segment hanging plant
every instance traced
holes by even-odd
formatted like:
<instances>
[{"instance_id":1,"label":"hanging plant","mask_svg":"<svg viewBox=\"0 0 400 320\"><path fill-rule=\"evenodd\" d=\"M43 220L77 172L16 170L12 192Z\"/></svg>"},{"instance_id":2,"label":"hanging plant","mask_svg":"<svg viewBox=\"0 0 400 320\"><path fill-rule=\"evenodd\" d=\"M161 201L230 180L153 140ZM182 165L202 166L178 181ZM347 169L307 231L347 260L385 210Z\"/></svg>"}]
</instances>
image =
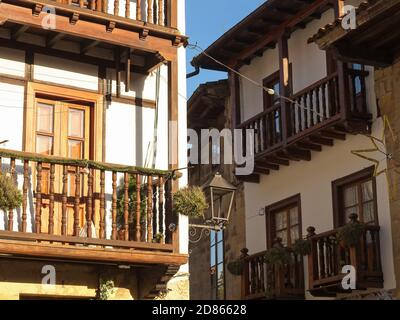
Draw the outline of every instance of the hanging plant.
<instances>
[{"instance_id":1,"label":"hanging plant","mask_svg":"<svg viewBox=\"0 0 400 320\"><path fill-rule=\"evenodd\" d=\"M364 224L357 221L353 222L351 222L339 228L337 237L343 247L349 247L354 246L358 244L364 232L365 228Z\"/></svg>"},{"instance_id":2,"label":"hanging plant","mask_svg":"<svg viewBox=\"0 0 400 320\"><path fill-rule=\"evenodd\" d=\"M4 173L0 173L0 209L4 211L12 210L20 207L22 203L22 195L11 177Z\"/></svg>"},{"instance_id":3,"label":"hanging plant","mask_svg":"<svg viewBox=\"0 0 400 320\"><path fill-rule=\"evenodd\" d=\"M239 276L242 275L243 271L244 264L243 261L239 260L236 260L232 261L227 264L227 268L229 272L233 275Z\"/></svg>"},{"instance_id":4,"label":"hanging plant","mask_svg":"<svg viewBox=\"0 0 400 320\"><path fill-rule=\"evenodd\" d=\"M292 248L295 254L302 256L306 256L310 254L311 252L311 241L307 239L297 239L293 245Z\"/></svg>"},{"instance_id":5,"label":"hanging plant","mask_svg":"<svg viewBox=\"0 0 400 320\"><path fill-rule=\"evenodd\" d=\"M291 261L291 257L289 252L287 248L283 247L276 247L269 249L265 254L265 260L268 264L281 265L285 265L290 263Z\"/></svg>"},{"instance_id":6,"label":"hanging plant","mask_svg":"<svg viewBox=\"0 0 400 320\"><path fill-rule=\"evenodd\" d=\"M190 186L191 187L186 187L176 192L173 196L173 209L176 214L180 214L191 217L199 217L203 216L203 213L208 207L204 193L200 187Z\"/></svg>"},{"instance_id":7,"label":"hanging plant","mask_svg":"<svg viewBox=\"0 0 400 320\"><path fill-rule=\"evenodd\" d=\"M112 280L108 280L100 279L100 283L98 291L98 296L99 300L108 300L111 295L114 294L114 283Z\"/></svg>"}]
</instances>

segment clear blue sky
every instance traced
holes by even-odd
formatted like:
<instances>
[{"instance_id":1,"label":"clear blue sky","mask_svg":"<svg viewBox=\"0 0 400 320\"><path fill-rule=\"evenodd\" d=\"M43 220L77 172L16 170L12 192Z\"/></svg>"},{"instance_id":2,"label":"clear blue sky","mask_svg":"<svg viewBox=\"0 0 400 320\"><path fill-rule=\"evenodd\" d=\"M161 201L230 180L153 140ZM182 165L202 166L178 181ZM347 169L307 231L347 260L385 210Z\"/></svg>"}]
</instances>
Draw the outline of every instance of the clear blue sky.
<instances>
[{"instance_id":1,"label":"clear blue sky","mask_svg":"<svg viewBox=\"0 0 400 320\"><path fill-rule=\"evenodd\" d=\"M189 38L190 43L197 43L201 48L205 49L223 34L238 22L263 3L266 0L186 0L186 33ZM204 82L222 79L227 77L226 73L209 71L202 69L200 75L192 78L188 79L188 89L187 96L189 98L198 85ZM187 49L187 71L192 72L193 68L190 64L191 59L199 53L193 50Z\"/></svg>"}]
</instances>

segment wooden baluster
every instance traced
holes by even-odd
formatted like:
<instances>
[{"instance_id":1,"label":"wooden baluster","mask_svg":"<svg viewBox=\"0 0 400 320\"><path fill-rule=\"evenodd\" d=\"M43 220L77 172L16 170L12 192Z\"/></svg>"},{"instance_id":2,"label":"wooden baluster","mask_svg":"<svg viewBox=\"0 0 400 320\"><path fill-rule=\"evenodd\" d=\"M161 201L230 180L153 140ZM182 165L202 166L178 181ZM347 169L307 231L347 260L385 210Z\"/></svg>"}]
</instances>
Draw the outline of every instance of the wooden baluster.
<instances>
[{"instance_id":1,"label":"wooden baluster","mask_svg":"<svg viewBox=\"0 0 400 320\"><path fill-rule=\"evenodd\" d=\"M67 236L67 211L68 191L68 167L65 165L63 165L63 174L62 181L63 185L62 190L62 203L61 230L61 234L65 236L66 234ZM79 202L79 197L78 200Z\"/></svg>"},{"instance_id":2,"label":"wooden baluster","mask_svg":"<svg viewBox=\"0 0 400 320\"><path fill-rule=\"evenodd\" d=\"M89 169L88 176L88 189L87 193L86 212L86 229L87 237L90 238L92 237L92 228L93 208L93 169Z\"/></svg>"},{"instance_id":3,"label":"wooden baluster","mask_svg":"<svg viewBox=\"0 0 400 320\"><path fill-rule=\"evenodd\" d=\"M128 173L124 173L124 240L127 241L129 240L129 175Z\"/></svg>"},{"instance_id":4,"label":"wooden baluster","mask_svg":"<svg viewBox=\"0 0 400 320\"><path fill-rule=\"evenodd\" d=\"M251 280L250 291L252 294L256 293L256 278L255 263L253 258L250 262L251 268Z\"/></svg>"},{"instance_id":5,"label":"wooden baluster","mask_svg":"<svg viewBox=\"0 0 400 320\"><path fill-rule=\"evenodd\" d=\"M103 13L107 13L108 11L108 0L102 0L102 11Z\"/></svg>"},{"instance_id":6,"label":"wooden baluster","mask_svg":"<svg viewBox=\"0 0 400 320\"><path fill-rule=\"evenodd\" d=\"M162 0L158 0L158 23L159 25L163 25L163 0ZM164 0L164 1L168 1L166 0Z\"/></svg>"},{"instance_id":7,"label":"wooden baluster","mask_svg":"<svg viewBox=\"0 0 400 320\"><path fill-rule=\"evenodd\" d=\"M136 241L141 241L141 196L140 191L141 187L140 182L140 175L138 174L136 174Z\"/></svg>"},{"instance_id":8,"label":"wooden baluster","mask_svg":"<svg viewBox=\"0 0 400 320\"><path fill-rule=\"evenodd\" d=\"M2 157L0 157L0 175L2 172Z\"/></svg>"},{"instance_id":9,"label":"wooden baluster","mask_svg":"<svg viewBox=\"0 0 400 320\"><path fill-rule=\"evenodd\" d=\"M322 86L322 93L321 91L322 97L322 108L321 115L327 117L325 118L329 118L329 113L327 111L326 94L327 87L327 83L324 83Z\"/></svg>"},{"instance_id":10,"label":"wooden baluster","mask_svg":"<svg viewBox=\"0 0 400 320\"><path fill-rule=\"evenodd\" d=\"M119 0L114 0L114 15L117 16L119 15Z\"/></svg>"},{"instance_id":11,"label":"wooden baluster","mask_svg":"<svg viewBox=\"0 0 400 320\"><path fill-rule=\"evenodd\" d=\"M164 179L161 175L159 178L159 212L158 231L159 233L164 235ZM165 243L165 238L164 236L161 240L161 243Z\"/></svg>"},{"instance_id":12,"label":"wooden baluster","mask_svg":"<svg viewBox=\"0 0 400 320\"><path fill-rule=\"evenodd\" d=\"M48 232L50 234L54 234L54 195L55 189L54 191L55 171L55 166L54 164L50 164L50 179L49 198L49 213Z\"/></svg>"},{"instance_id":13,"label":"wooden baluster","mask_svg":"<svg viewBox=\"0 0 400 320\"><path fill-rule=\"evenodd\" d=\"M318 240L319 258L320 274L321 278L325 278L325 260L324 243L324 238L322 238Z\"/></svg>"},{"instance_id":14,"label":"wooden baluster","mask_svg":"<svg viewBox=\"0 0 400 320\"><path fill-rule=\"evenodd\" d=\"M173 223L172 217L173 213L172 206L173 205L172 198L172 183L171 179L168 179L165 183L165 224L166 228L165 233L165 242L167 243L171 243L172 241L172 233L170 228L172 221Z\"/></svg>"},{"instance_id":15,"label":"wooden baluster","mask_svg":"<svg viewBox=\"0 0 400 320\"><path fill-rule=\"evenodd\" d=\"M152 238L153 238L152 229L152 176L148 176L147 179L148 179L147 184L147 242L151 242Z\"/></svg>"},{"instance_id":16,"label":"wooden baluster","mask_svg":"<svg viewBox=\"0 0 400 320\"><path fill-rule=\"evenodd\" d=\"M263 292L265 292L266 288L265 284L264 269L264 256L260 256L262 257L259 257L260 274L261 290Z\"/></svg>"},{"instance_id":17,"label":"wooden baluster","mask_svg":"<svg viewBox=\"0 0 400 320\"><path fill-rule=\"evenodd\" d=\"M23 173L24 177L23 186L23 191L22 210L22 223L21 230L22 232L26 232L27 226L27 200L28 196L29 176L29 162L28 160L24 160L24 166ZM1 164L1 159L0 162Z\"/></svg>"},{"instance_id":18,"label":"wooden baluster","mask_svg":"<svg viewBox=\"0 0 400 320\"><path fill-rule=\"evenodd\" d=\"M321 88L317 87L315 89L315 102L316 100L315 110L317 114L316 115L316 123L318 123L322 121L322 118L320 114L322 113L321 111L322 107L320 99L320 89Z\"/></svg>"},{"instance_id":19,"label":"wooden baluster","mask_svg":"<svg viewBox=\"0 0 400 320\"><path fill-rule=\"evenodd\" d=\"M76 166L75 185L75 193L74 214L74 234L75 236L79 236L80 230L80 198L81 184L80 182L81 178L80 167Z\"/></svg>"},{"instance_id":20,"label":"wooden baluster","mask_svg":"<svg viewBox=\"0 0 400 320\"><path fill-rule=\"evenodd\" d=\"M136 9L136 20L140 21L142 20L142 16L141 9L142 11L141 2L143 0L137 0Z\"/></svg>"},{"instance_id":21,"label":"wooden baluster","mask_svg":"<svg viewBox=\"0 0 400 320\"><path fill-rule=\"evenodd\" d=\"M79 0L79 7L82 8L85 6L85 0Z\"/></svg>"},{"instance_id":22,"label":"wooden baluster","mask_svg":"<svg viewBox=\"0 0 400 320\"><path fill-rule=\"evenodd\" d=\"M149 23L153 23L153 0L147 0L148 5L147 8L147 22Z\"/></svg>"},{"instance_id":23,"label":"wooden baluster","mask_svg":"<svg viewBox=\"0 0 400 320\"><path fill-rule=\"evenodd\" d=\"M96 8L96 1L94 0L90 0L90 7L88 7L92 10L95 10Z\"/></svg>"},{"instance_id":24,"label":"wooden baluster","mask_svg":"<svg viewBox=\"0 0 400 320\"><path fill-rule=\"evenodd\" d=\"M117 212L117 174L116 172L112 172L112 190L113 188L112 197L112 236L111 234L112 240L116 240L117 236L116 220Z\"/></svg>"},{"instance_id":25,"label":"wooden baluster","mask_svg":"<svg viewBox=\"0 0 400 320\"><path fill-rule=\"evenodd\" d=\"M125 16L126 18L130 18L130 0L126 0L125 5L126 3L125 8Z\"/></svg>"},{"instance_id":26,"label":"wooden baluster","mask_svg":"<svg viewBox=\"0 0 400 320\"><path fill-rule=\"evenodd\" d=\"M158 195L157 190L158 183L154 183L152 193L153 197L152 204L153 202L152 209L152 215L153 235L157 235L158 231L157 226L158 221L157 216L157 208L158 206L157 193Z\"/></svg>"},{"instance_id":27,"label":"wooden baluster","mask_svg":"<svg viewBox=\"0 0 400 320\"><path fill-rule=\"evenodd\" d=\"M16 184L15 169L15 158L11 158L10 161L10 177L12 181L13 184ZM8 229L9 231L13 231L14 221L14 209L10 209L8 213Z\"/></svg>"},{"instance_id":28,"label":"wooden baluster","mask_svg":"<svg viewBox=\"0 0 400 320\"><path fill-rule=\"evenodd\" d=\"M42 189L42 162L38 162L37 165L37 176L36 197L36 206L35 227L36 233L41 233L41 223L42 203L42 193L41 195Z\"/></svg>"},{"instance_id":29,"label":"wooden baluster","mask_svg":"<svg viewBox=\"0 0 400 320\"><path fill-rule=\"evenodd\" d=\"M99 194L100 202L100 216L99 231L99 235L100 239L104 239L105 237L105 171L101 169L100 178L100 196Z\"/></svg>"},{"instance_id":30,"label":"wooden baluster","mask_svg":"<svg viewBox=\"0 0 400 320\"><path fill-rule=\"evenodd\" d=\"M241 251L241 255L240 258L243 264L243 270L241 282L241 295L242 301L249 293L249 264L247 260L248 254L248 250L247 248L243 248Z\"/></svg>"},{"instance_id":31,"label":"wooden baluster","mask_svg":"<svg viewBox=\"0 0 400 320\"><path fill-rule=\"evenodd\" d=\"M308 269L309 273L308 276L309 284L309 288L314 288L314 281L318 280L318 267L317 250L317 246L316 242L312 239L315 235L315 228L311 226L310 225L307 229L307 237L311 242L311 251L309 255L308 256Z\"/></svg>"}]
</instances>

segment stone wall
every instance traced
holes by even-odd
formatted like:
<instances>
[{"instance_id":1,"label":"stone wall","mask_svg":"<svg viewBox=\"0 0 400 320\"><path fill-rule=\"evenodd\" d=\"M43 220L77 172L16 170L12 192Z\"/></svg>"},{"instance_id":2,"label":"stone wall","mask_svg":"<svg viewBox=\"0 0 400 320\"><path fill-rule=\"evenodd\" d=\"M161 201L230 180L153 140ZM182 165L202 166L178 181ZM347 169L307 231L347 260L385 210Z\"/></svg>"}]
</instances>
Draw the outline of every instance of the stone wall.
<instances>
[{"instance_id":1,"label":"stone wall","mask_svg":"<svg viewBox=\"0 0 400 320\"><path fill-rule=\"evenodd\" d=\"M231 213L230 222L224 232L225 288L225 298L231 300L241 299L241 277L233 275L227 270L227 264L239 258L241 254L240 250L245 247L245 222L244 201L243 184L238 181L235 176L233 171L234 169L233 165L226 164L214 169L211 165L200 165L191 170L189 185L201 185L213 174L218 170L223 176L227 180L237 186L234 204ZM211 288L210 263L210 236L203 236L202 240L196 243L190 244L190 298L198 300L211 299L212 295ZM222 128L231 128L231 111L229 97L225 102L225 107L224 112L219 115L218 122Z\"/></svg>"},{"instance_id":2,"label":"stone wall","mask_svg":"<svg viewBox=\"0 0 400 320\"><path fill-rule=\"evenodd\" d=\"M400 139L400 61L398 61L390 67L375 70L375 88L378 101L378 105L382 114L387 116L397 138L397 142L393 140L389 131L386 131L386 144L388 152L393 155L394 161L388 161L388 170L391 183L390 187L391 191L391 199L390 203L391 211L392 233L395 275L397 285L396 296L400 299L400 209Z\"/></svg>"}]
</instances>

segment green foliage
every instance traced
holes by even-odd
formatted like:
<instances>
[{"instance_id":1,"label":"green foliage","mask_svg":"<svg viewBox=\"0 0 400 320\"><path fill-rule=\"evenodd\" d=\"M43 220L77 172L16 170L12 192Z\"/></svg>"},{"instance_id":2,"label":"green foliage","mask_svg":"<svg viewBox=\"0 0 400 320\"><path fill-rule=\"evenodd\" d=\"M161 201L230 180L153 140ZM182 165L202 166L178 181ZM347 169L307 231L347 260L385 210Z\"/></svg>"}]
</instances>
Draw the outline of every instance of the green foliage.
<instances>
[{"instance_id":1,"label":"green foliage","mask_svg":"<svg viewBox=\"0 0 400 320\"><path fill-rule=\"evenodd\" d=\"M239 260L236 260L232 261L227 264L227 268L229 272L233 275L238 275L236 276L242 275L243 271L243 267L244 267L243 261Z\"/></svg>"},{"instance_id":2,"label":"green foliage","mask_svg":"<svg viewBox=\"0 0 400 320\"><path fill-rule=\"evenodd\" d=\"M306 239L297 239L293 245L292 248L295 254L296 253L298 255L305 256L311 253L311 241Z\"/></svg>"},{"instance_id":3,"label":"green foliage","mask_svg":"<svg viewBox=\"0 0 400 320\"><path fill-rule=\"evenodd\" d=\"M351 222L339 228L338 233L338 240L344 243L345 246L349 247L354 246L358 244L363 234L365 229L365 225L357 221L355 222Z\"/></svg>"},{"instance_id":4,"label":"green foliage","mask_svg":"<svg viewBox=\"0 0 400 320\"><path fill-rule=\"evenodd\" d=\"M136 185L136 179L130 177L128 190L129 198L129 213L128 220L129 224L130 234L133 235L133 229L136 223L136 208L137 204L136 199ZM122 178L117 188L117 226L120 230L124 228L124 217L125 197L124 182ZM140 208L141 224L145 221L146 217L147 197L147 184L145 184L140 186Z\"/></svg>"},{"instance_id":5,"label":"green foliage","mask_svg":"<svg viewBox=\"0 0 400 320\"><path fill-rule=\"evenodd\" d=\"M22 195L11 177L4 173L0 173L0 209L4 211L12 210L20 207L22 202Z\"/></svg>"},{"instance_id":6,"label":"green foliage","mask_svg":"<svg viewBox=\"0 0 400 320\"><path fill-rule=\"evenodd\" d=\"M108 280L100 279L100 283L98 291L98 296L99 300L108 300L111 295L114 294L114 283L112 280Z\"/></svg>"},{"instance_id":7,"label":"green foliage","mask_svg":"<svg viewBox=\"0 0 400 320\"><path fill-rule=\"evenodd\" d=\"M286 247L274 247L266 251L265 257L265 261L270 264L279 265L285 265L290 263L291 261L291 257L289 251Z\"/></svg>"},{"instance_id":8,"label":"green foliage","mask_svg":"<svg viewBox=\"0 0 400 320\"><path fill-rule=\"evenodd\" d=\"M173 195L173 209L176 214L181 214L186 216L195 217L201 217L208 206L204 193L200 187L193 186L189 186L181 189Z\"/></svg>"}]
</instances>

